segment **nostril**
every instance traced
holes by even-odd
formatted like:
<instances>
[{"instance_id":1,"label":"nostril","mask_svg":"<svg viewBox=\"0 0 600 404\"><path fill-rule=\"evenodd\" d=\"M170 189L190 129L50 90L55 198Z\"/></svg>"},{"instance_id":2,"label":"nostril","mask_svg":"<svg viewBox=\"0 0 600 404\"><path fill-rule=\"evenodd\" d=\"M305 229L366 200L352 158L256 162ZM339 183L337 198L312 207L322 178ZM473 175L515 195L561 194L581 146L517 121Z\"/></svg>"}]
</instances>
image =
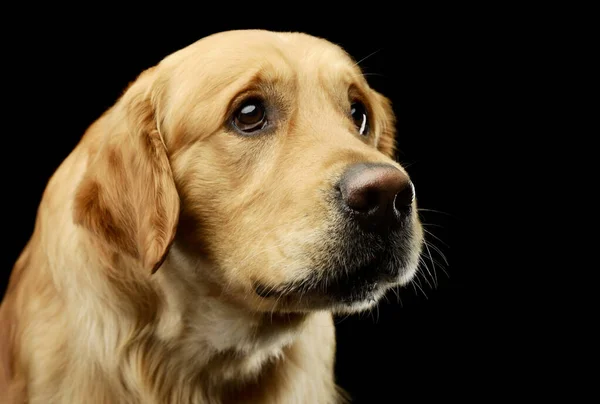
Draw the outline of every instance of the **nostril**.
<instances>
[{"instance_id":1,"label":"nostril","mask_svg":"<svg viewBox=\"0 0 600 404\"><path fill-rule=\"evenodd\" d=\"M371 188L367 187L368 188L363 188L355 189L350 192L346 201L347 205L353 210L363 212L367 212L379 206L380 202L380 192L376 189Z\"/></svg>"},{"instance_id":2,"label":"nostril","mask_svg":"<svg viewBox=\"0 0 600 404\"><path fill-rule=\"evenodd\" d=\"M404 187L396 194L394 202L395 206L397 210L402 210L408 207L413 203L415 196L415 190L412 181L408 181Z\"/></svg>"}]
</instances>

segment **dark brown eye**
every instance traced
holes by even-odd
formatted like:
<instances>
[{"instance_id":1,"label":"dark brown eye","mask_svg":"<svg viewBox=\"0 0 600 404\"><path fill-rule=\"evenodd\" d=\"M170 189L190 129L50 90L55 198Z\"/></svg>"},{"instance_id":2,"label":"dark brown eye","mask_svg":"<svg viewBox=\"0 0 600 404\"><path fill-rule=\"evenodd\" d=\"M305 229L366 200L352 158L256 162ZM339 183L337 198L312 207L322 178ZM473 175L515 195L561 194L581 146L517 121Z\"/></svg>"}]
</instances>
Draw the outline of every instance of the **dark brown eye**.
<instances>
[{"instance_id":1,"label":"dark brown eye","mask_svg":"<svg viewBox=\"0 0 600 404\"><path fill-rule=\"evenodd\" d=\"M262 102L256 99L251 99L244 102L235 113L233 117L233 123L241 132L250 133L263 129L267 122L265 108Z\"/></svg>"},{"instance_id":2,"label":"dark brown eye","mask_svg":"<svg viewBox=\"0 0 600 404\"><path fill-rule=\"evenodd\" d=\"M369 132L369 125L367 113L366 108L362 102L358 101L351 104L351 115L354 122L358 130L360 135L366 136Z\"/></svg>"}]
</instances>

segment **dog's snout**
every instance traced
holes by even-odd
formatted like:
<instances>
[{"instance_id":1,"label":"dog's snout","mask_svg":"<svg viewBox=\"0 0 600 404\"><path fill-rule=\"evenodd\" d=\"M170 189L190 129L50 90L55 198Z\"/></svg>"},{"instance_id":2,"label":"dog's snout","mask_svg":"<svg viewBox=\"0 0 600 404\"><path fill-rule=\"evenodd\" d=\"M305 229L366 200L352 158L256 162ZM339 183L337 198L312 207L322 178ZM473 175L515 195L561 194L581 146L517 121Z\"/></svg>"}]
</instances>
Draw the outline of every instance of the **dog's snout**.
<instances>
[{"instance_id":1,"label":"dog's snout","mask_svg":"<svg viewBox=\"0 0 600 404\"><path fill-rule=\"evenodd\" d=\"M397 223L401 217L411 205L414 199L414 187L408 176L394 166L386 164L361 163L353 165L344 172L339 185L343 201L352 211L362 217L361 223L370 228L386 227Z\"/></svg>"}]
</instances>

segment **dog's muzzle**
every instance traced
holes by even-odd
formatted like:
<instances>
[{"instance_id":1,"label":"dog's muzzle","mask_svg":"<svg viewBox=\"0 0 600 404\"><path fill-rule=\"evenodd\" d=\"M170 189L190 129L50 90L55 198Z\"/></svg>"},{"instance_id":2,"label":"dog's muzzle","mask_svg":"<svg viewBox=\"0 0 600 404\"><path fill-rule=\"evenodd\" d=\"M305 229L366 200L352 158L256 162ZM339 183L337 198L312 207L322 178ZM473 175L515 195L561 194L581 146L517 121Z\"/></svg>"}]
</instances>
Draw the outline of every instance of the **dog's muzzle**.
<instances>
[{"instance_id":1,"label":"dog's muzzle","mask_svg":"<svg viewBox=\"0 0 600 404\"><path fill-rule=\"evenodd\" d=\"M324 248L321 260L311 263L308 277L274 287L266 287L260 284L255 284L255 292L263 298L275 298L282 302L300 302L308 308L329 307L337 305L351 305L358 302L372 301L388 288L397 284L416 268L418 241L415 231L413 205L415 198L415 188L406 174L392 165L375 163L360 163L349 166L332 189L334 196L331 201L337 214L336 224L328 231L328 242Z\"/></svg>"}]
</instances>

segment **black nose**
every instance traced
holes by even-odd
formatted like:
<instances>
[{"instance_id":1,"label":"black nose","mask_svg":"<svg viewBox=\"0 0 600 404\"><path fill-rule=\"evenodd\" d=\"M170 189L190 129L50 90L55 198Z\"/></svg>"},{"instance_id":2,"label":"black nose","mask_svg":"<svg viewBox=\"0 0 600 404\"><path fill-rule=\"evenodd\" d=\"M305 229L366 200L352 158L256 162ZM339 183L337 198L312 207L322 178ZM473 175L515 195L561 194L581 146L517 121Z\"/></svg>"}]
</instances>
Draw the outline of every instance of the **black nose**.
<instances>
[{"instance_id":1,"label":"black nose","mask_svg":"<svg viewBox=\"0 0 600 404\"><path fill-rule=\"evenodd\" d=\"M413 185L408 176L395 167L387 164L367 163L361 163L350 166L343 174L339 186L343 201L349 209L359 217L361 225L371 230L379 230L399 223L409 210L415 197Z\"/></svg>"}]
</instances>

